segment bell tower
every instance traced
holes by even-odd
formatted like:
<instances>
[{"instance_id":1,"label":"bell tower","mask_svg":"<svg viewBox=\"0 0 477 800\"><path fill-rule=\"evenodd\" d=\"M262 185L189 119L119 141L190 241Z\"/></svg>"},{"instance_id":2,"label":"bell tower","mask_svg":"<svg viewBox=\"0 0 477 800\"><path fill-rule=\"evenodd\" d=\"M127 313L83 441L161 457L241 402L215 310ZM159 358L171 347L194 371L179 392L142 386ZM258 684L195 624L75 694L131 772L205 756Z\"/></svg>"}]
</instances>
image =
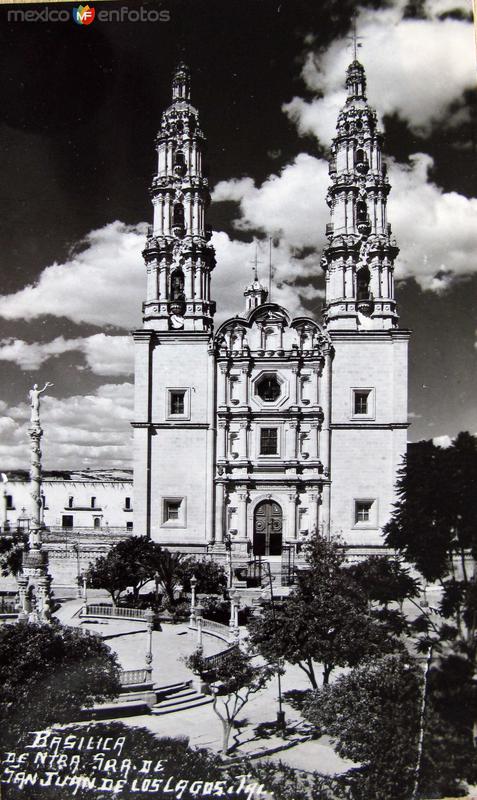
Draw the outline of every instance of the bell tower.
<instances>
[{"instance_id":1,"label":"bell tower","mask_svg":"<svg viewBox=\"0 0 477 800\"><path fill-rule=\"evenodd\" d=\"M326 229L328 244L323 254L322 265L326 275L326 295L324 312L329 330L346 329L387 329L396 327L398 320L394 295L394 261L399 251L391 234L391 227L387 220L387 199L390 189L386 168L382 159L382 135L378 128L376 112L368 105L366 95L366 78L363 66L355 59L348 68L346 78L347 100L338 117L336 135L333 141L329 166L331 181L327 198L332 218Z\"/></svg>"},{"instance_id":2,"label":"bell tower","mask_svg":"<svg viewBox=\"0 0 477 800\"><path fill-rule=\"evenodd\" d=\"M147 270L147 285L146 300L143 307L144 323L157 330L211 331L215 305L210 298L211 273L215 265L214 251L210 242L211 230L205 223L206 211L210 201L208 180L204 173L203 161L206 139L200 127L198 111L190 102L190 74L187 66L181 62L174 73L172 84L172 104L163 114L159 133L156 141L158 158L156 175L153 180L151 194L154 211L154 222L150 229L144 253Z\"/></svg>"},{"instance_id":3,"label":"bell tower","mask_svg":"<svg viewBox=\"0 0 477 800\"><path fill-rule=\"evenodd\" d=\"M330 533L343 535L351 549L380 546L382 526L388 521L395 499L395 483L407 441L407 351L410 332L399 328L394 289L394 263L399 251L387 219L387 198L391 189L382 155L383 138L378 126L376 112L367 103L365 70L356 58L356 36L355 32L355 56L346 73L347 99L338 117L336 135L332 144L329 168L331 182L327 197L331 218L326 230L328 241L322 261L326 279L324 317L333 348L331 392L331 475Z\"/></svg>"},{"instance_id":4,"label":"bell tower","mask_svg":"<svg viewBox=\"0 0 477 800\"><path fill-rule=\"evenodd\" d=\"M206 224L206 212L210 198L203 162L206 140L200 126L198 111L190 101L190 74L186 64L179 63L172 78L172 103L163 113L157 140L157 172L152 182L153 224L150 228L143 254L147 271L146 297L143 307L143 328L133 332L135 348L134 475L134 533L148 536L164 545L182 543L192 551L203 552L213 537L213 511L214 507L213 464L215 448L215 376L213 354L210 345L215 304L210 297L211 273L215 265L215 253L210 241L211 231Z\"/></svg>"}]
</instances>

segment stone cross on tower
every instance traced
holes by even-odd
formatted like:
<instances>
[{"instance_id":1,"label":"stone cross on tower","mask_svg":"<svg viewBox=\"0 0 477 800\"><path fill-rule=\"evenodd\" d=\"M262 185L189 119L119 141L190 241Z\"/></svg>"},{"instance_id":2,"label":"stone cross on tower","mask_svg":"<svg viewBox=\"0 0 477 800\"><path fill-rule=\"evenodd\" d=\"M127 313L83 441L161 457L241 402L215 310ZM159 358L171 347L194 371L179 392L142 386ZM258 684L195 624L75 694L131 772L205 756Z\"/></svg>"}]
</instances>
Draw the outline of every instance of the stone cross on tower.
<instances>
[{"instance_id":1,"label":"stone cross on tower","mask_svg":"<svg viewBox=\"0 0 477 800\"><path fill-rule=\"evenodd\" d=\"M246 311L248 312L261 305L267 301L268 292L259 279L258 274L258 265L260 262L258 258L258 249L256 244L254 261L251 262L253 266L253 275L254 277L252 283L246 286L244 293L246 300Z\"/></svg>"},{"instance_id":2,"label":"stone cross on tower","mask_svg":"<svg viewBox=\"0 0 477 800\"><path fill-rule=\"evenodd\" d=\"M52 384L47 382L41 390L36 383L29 392L31 410L29 430L31 455L30 478L32 509L29 537L29 549L23 552L21 573L18 578L21 611L20 618L35 622L47 622L50 617L50 594L51 578L48 573L47 554L42 550L41 531L43 526L42 519L42 508L41 485L42 480L41 457L41 439L43 434L40 418L40 397Z\"/></svg>"}]
</instances>

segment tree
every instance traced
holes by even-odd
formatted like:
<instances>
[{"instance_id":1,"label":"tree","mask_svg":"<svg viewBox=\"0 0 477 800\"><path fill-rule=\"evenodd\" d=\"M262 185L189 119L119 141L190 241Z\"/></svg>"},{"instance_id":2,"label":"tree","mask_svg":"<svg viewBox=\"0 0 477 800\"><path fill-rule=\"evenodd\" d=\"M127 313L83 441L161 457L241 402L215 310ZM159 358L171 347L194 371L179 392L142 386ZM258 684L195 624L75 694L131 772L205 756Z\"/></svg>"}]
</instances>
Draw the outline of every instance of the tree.
<instances>
[{"instance_id":1,"label":"tree","mask_svg":"<svg viewBox=\"0 0 477 800\"><path fill-rule=\"evenodd\" d=\"M304 708L304 714L315 726L333 738L338 754L361 765L356 773L360 800L409 800L414 785L419 729L422 692L422 672L411 657L403 654L397 655L390 654L379 660L366 660L347 674L339 676L332 685L315 692Z\"/></svg>"},{"instance_id":2,"label":"tree","mask_svg":"<svg viewBox=\"0 0 477 800\"><path fill-rule=\"evenodd\" d=\"M100 637L78 628L65 627L54 621L46 625L23 623L1 626L0 633L0 736L5 740L14 742L25 731L38 730L53 724L77 719L82 708L112 699L120 693L120 668L116 657Z\"/></svg>"},{"instance_id":3,"label":"tree","mask_svg":"<svg viewBox=\"0 0 477 800\"><path fill-rule=\"evenodd\" d=\"M386 607L392 602L402 604L406 599L416 597L419 592L419 582L410 576L408 570L402 565L398 559L385 556L371 556L366 559L348 567L348 572L358 584L362 587L370 602L376 602Z\"/></svg>"},{"instance_id":4,"label":"tree","mask_svg":"<svg viewBox=\"0 0 477 800\"><path fill-rule=\"evenodd\" d=\"M171 552L166 549L161 549L161 552L153 562L154 571L166 594L169 605L174 605L175 601L174 592L181 579L181 570L184 554L177 552Z\"/></svg>"},{"instance_id":5,"label":"tree","mask_svg":"<svg viewBox=\"0 0 477 800\"><path fill-rule=\"evenodd\" d=\"M270 679L277 671L276 667L258 664L254 659L253 655L244 653L238 646L219 659L217 664L211 669L209 663L204 659L200 648L185 661L186 665L206 683L205 691L213 696L213 709L222 723L223 735L222 751L225 755L230 751L229 742L230 734L235 720L252 695L263 689Z\"/></svg>"},{"instance_id":6,"label":"tree","mask_svg":"<svg viewBox=\"0 0 477 800\"><path fill-rule=\"evenodd\" d=\"M261 613L249 622L250 640L268 662L276 663L283 659L300 667L306 674L313 688L317 687L314 662L323 663L323 684L328 684L332 670L336 667L353 666L365 657L400 649L400 643L390 632L387 626L374 619L368 612L366 595L345 568L345 557L342 546L337 542L330 542L317 535L307 550L308 569L298 575L298 585L281 604L275 603L275 610L271 602L262 602Z\"/></svg>"},{"instance_id":7,"label":"tree","mask_svg":"<svg viewBox=\"0 0 477 800\"><path fill-rule=\"evenodd\" d=\"M14 532L9 536L2 536L0 539L0 568L3 576L12 575L17 576L21 570L24 549L28 549L28 537L25 533L21 532Z\"/></svg>"},{"instance_id":8,"label":"tree","mask_svg":"<svg viewBox=\"0 0 477 800\"><path fill-rule=\"evenodd\" d=\"M187 558L182 561L180 568L180 576L184 591L191 592L190 579L194 575L197 580L196 589L197 593L212 594L218 594L223 592L227 585L227 579L223 567L212 560L196 560L192 558Z\"/></svg>"},{"instance_id":9,"label":"tree","mask_svg":"<svg viewBox=\"0 0 477 800\"><path fill-rule=\"evenodd\" d=\"M398 498L391 520L384 528L385 543L398 551L410 563L416 566L427 581L440 583L442 590L441 611L444 617L451 619L461 641L466 643L470 657L476 664L477 596L476 578L468 557L477 558L477 438L461 432L449 448L442 449L429 442L421 442L411 447L399 473L397 484Z\"/></svg>"},{"instance_id":10,"label":"tree","mask_svg":"<svg viewBox=\"0 0 477 800\"><path fill-rule=\"evenodd\" d=\"M121 595L128 587L132 587L134 596L136 599L141 588L154 577L153 560L159 556L161 548L145 536L132 536L112 546L107 555L98 558L94 564L90 564L87 574L88 585L94 588L102 588L107 590L111 595L113 602L117 603Z\"/></svg>"}]
</instances>

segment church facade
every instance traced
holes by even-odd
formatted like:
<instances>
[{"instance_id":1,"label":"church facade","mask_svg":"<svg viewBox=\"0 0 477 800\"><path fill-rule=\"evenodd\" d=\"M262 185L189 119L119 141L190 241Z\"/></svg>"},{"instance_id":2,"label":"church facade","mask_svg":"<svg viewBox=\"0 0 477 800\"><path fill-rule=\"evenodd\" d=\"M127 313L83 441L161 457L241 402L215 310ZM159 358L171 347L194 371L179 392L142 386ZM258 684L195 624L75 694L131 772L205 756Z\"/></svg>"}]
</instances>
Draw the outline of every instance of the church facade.
<instances>
[{"instance_id":1,"label":"church facade","mask_svg":"<svg viewBox=\"0 0 477 800\"><path fill-rule=\"evenodd\" d=\"M245 291L245 309L213 331L215 304L211 296L211 279L216 263L206 219L209 191L203 163L205 142L196 108L190 102L190 71L181 63L174 74L172 105L164 112L157 140L158 165L151 191L154 215L144 252L147 276L142 328L135 332L134 493L134 534L145 535L166 546L200 554L223 554L227 548L240 559L253 555L272 559L292 553L317 531L326 536L341 535L350 548L364 550L381 546L381 530L390 515L397 471L407 447L407 352L409 332L399 328L394 291L394 262L398 252L387 218L386 204L390 187L382 157L382 139L375 112L366 101L366 81L363 67L355 59L346 72L347 101L339 116L330 161L328 244L320 261L327 281L322 321L306 317L292 318L286 308L267 301L267 290L256 277Z\"/></svg>"}]
</instances>

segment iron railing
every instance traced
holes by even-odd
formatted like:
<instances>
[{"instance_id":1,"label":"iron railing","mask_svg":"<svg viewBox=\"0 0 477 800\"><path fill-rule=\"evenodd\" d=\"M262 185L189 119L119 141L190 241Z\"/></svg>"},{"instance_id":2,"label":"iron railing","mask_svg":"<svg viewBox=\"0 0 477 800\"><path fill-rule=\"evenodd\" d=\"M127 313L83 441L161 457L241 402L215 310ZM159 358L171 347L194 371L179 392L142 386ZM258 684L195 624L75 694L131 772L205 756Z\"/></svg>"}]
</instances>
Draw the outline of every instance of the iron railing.
<instances>
[{"instance_id":1,"label":"iron railing","mask_svg":"<svg viewBox=\"0 0 477 800\"><path fill-rule=\"evenodd\" d=\"M121 618L134 619L144 621L145 619L145 610L126 607L120 607L108 605L90 604L86 604L81 611L81 617L102 617Z\"/></svg>"}]
</instances>

